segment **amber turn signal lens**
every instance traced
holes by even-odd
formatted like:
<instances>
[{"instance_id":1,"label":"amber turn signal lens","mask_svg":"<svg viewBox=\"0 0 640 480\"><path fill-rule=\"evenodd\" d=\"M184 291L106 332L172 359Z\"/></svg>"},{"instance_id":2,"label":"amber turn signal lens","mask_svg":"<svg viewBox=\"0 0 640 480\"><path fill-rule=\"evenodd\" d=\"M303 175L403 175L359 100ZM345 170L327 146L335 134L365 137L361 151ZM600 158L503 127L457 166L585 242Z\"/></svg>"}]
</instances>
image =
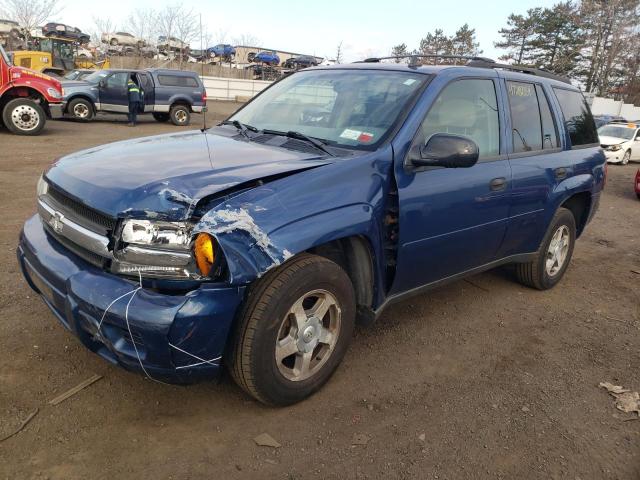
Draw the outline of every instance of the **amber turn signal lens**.
<instances>
[{"instance_id":1,"label":"amber turn signal lens","mask_svg":"<svg viewBox=\"0 0 640 480\"><path fill-rule=\"evenodd\" d=\"M197 265L200 271L203 276L209 276L212 267L215 261L215 255L213 242L213 238L207 233L199 233L195 240L194 249L194 253Z\"/></svg>"}]
</instances>

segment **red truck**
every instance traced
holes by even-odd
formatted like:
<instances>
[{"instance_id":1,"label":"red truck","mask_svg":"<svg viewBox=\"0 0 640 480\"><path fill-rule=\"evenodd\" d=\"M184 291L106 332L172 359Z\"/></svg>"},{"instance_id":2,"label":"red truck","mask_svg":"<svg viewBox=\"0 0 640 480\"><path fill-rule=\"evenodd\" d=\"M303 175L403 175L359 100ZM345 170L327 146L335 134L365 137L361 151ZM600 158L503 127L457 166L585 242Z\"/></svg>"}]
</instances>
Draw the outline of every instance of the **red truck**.
<instances>
[{"instance_id":1,"label":"red truck","mask_svg":"<svg viewBox=\"0 0 640 480\"><path fill-rule=\"evenodd\" d=\"M63 98L63 91L60 82L49 76L21 67L13 66L9 57L0 44L0 109L1 121L12 133L20 135L38 135L44 127L47 118L58 118L62 116L64 103Z\"/></svg>"}]
</instances>

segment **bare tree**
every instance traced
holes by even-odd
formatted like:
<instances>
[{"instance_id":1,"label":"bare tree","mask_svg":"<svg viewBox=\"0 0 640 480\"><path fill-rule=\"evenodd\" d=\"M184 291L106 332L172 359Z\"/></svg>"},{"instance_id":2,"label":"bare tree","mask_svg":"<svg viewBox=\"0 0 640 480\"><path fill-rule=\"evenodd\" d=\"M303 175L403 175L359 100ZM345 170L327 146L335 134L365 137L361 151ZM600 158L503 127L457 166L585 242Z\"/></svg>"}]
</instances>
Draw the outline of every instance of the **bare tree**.
<instances>
[{"instance_id":1,"label":"bare tree","mask_svg":"<svg viewBox=\"0 0 640 480\"><path fill-rule=\"evenodd\" d=\"M59 14L62 9L59 0L0 0L0 16L16 21L29 33L33 29L43 24L49 19Z\"/></svg>"},{"instance_id":2,"label":"bare tree","mask_svg":"<svg viewBox=\"0 0 640 480\"><path fill-rule=\"evenodd\" d=\"M261 41L257 37L250 33L243 33L233 38L233 42L236 46L240 46L257 47Z\"/></svg>"},{"instance_id":3,"label":"bare tree","mask_svg":"<svg viewBox=\"0 0 640 480\"><path fill-rule=\"evenodd\" d=\"M101 42L101 38L103 33L112 33L116 28L116 26L112 19L108 17L104 17L92 16L93 28L91 34L93 42L99 45Z\"/></svg>"},{"instance_id":4,"label":"bare tree","mask_svg":"<svg viewBox=\"0 0 640 480\"><path fill-rule=\"evenodd\" d=\"M150 8L140 8L134 10L125 21L124 28L130 33L143 40L148 44L153 43L156 28L157 12Z\"/></svg>"},{"instance_id":5,"label":"bare tree","mask_svg":"<svg viewBox=\"0 0 640 480\"><path fill-rule=\"evenodd\" d=\"M182 66L183 57L188 50L191 42L198 38L200 31L199 23L196 15L192 9L185 9L181 3L173 6L168 6L159 12L156 18L158 34L167 38L174 37L180 41L179 56L180 66Z\"/></svg>"},{"instance_id":6,"label":"bare tree","mask_svg":"<svg viewBox=\"0 0 640 480\"><path fill-rule=\"evenodd\" d=\"M343 41L340 41L340 42L337 46L335 58L335 63L338 64L342 63L343 57Z\"/></svg>"}]
</instances>

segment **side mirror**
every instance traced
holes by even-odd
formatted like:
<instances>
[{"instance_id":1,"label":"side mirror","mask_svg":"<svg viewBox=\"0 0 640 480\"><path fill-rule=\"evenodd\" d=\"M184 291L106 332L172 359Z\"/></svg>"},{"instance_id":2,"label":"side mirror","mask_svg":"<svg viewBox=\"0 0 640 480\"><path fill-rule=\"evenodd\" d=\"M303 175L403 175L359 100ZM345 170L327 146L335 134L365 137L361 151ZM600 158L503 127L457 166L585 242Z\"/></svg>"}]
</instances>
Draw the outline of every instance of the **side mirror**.
<instances>
[{"instance_id":1,"label":"side mirror","mask_svg":"<svg viewBox=\"0 0 640 480\"><path fill-rule=\"evenodd\" d=\"M466 168L471 167L477 163L479 156L479 151L478 147L474 141L463 136L442 133L438 133L430 137L426 143L421 147L417 158L411 158L412 165L418 167L426 167L435 166L449 168Z\"/></svg>"},{"instance_id":2,"label":"side mirror","mask_svg":"<svg viewBox=\"0 0 640 480\"><path fill-rule=\"evenodd\" d=\"M99 82L99 87L104 88L106 85L106 81L105 79L101 79Z\"/></svg>"}]
</instances>

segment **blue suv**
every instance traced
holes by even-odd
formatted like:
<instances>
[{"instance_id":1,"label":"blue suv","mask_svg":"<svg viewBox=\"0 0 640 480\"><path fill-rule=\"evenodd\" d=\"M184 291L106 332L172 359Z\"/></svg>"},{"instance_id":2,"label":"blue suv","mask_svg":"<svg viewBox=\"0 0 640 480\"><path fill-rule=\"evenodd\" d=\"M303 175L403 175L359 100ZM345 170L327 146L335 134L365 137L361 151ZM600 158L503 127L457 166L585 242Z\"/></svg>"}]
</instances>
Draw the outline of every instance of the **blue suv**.
<instances>
[{"instance_id":1,"label":"blue suv","mask_svg":"<svg viewBox=\"0 0 640 480\"><path fill-rule=\"evenodd\" d=\"M192 111L200 114L206 107L206 90L199 76L196 72L154 68L142 70L99 70L79 81L67 81L63 83L66 105L66 114L72 118L83 121L90 121L97 112L128 113L128 103L127 82L131 78L139 85L143 95L144 113L151 113L158 122L170 121L177 126L189 126Z\"/></svg>"},{"instance_id":2,"label":"blue suv","mask_svg":"<svg viewBox=\"0 0 640 480\"><path fill-rule=\"evenodd\" d=\"M224 366L245 391L266 404L287 405L309 396L327 381L345 355L356 322L371 324L388 305L455 280L503 265L512 265L517 280L540 291L556 286L568 268L577 239L595 214L605 179L605 162L591 113L580 91L566 80L543 71L472 58L466 66L387 63L378 58L355 64L305 69L275 83L215 128L125 141L86 150L62 158L44 173L37 186L38 213L24 224L17 253L25 278L58 318L88 348L111 362L161 381L185 383L216 376Z\"/></svg>"}]
</instances>

